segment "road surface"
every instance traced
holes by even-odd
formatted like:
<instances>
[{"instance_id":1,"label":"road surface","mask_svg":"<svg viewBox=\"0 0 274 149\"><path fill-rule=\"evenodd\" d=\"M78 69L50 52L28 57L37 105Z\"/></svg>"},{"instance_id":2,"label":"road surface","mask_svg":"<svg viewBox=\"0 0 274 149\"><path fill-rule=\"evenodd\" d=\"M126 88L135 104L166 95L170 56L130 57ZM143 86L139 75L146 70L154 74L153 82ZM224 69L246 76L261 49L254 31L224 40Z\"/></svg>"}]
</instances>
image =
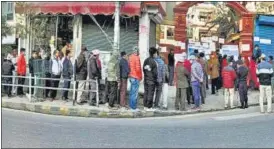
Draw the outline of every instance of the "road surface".
<instances>
[{"instance_id":1,"label":"road surface","mask_svg":"<svg viewBox=\"0 0 274 149\"><path fill-rule=\"evenodd\" d=\"M92 118L70 117L47 115L7 109L2 109L2 148L11 147L15 148L19 147L30 148L28 147L59 148L105 147L108 148L131 147L135 148L150 147L179 147L183 148L200 147L255 147L259 148L274 147L274 114L259 114L259 107L251 107L246 110L237 109L230 111L170 117L156 118L128 119L106 119Z\"/></svg>"}]
</instances>

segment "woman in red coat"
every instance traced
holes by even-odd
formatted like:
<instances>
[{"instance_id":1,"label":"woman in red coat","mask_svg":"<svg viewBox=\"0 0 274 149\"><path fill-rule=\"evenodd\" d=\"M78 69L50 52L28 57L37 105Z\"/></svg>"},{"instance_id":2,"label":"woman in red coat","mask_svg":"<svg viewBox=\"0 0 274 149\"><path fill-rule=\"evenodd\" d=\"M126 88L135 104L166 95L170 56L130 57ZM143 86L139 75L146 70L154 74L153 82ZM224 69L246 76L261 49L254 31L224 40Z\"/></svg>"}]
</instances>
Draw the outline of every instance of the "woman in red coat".
<instances>
[{"instance_id":1,"label":"woman in red coat","mask_svg":"<svg viewBox=\"0 0 274 149\"><path fill-rule=\"evenodd\" d=\"M259 84L256 73L257 66L256 65L256 59L253 55L250 61L249 71L250 73L250 77L252 84L251 82L251 86L253 89L257 89L259 88Z\"/></svg>"}]
</instances>

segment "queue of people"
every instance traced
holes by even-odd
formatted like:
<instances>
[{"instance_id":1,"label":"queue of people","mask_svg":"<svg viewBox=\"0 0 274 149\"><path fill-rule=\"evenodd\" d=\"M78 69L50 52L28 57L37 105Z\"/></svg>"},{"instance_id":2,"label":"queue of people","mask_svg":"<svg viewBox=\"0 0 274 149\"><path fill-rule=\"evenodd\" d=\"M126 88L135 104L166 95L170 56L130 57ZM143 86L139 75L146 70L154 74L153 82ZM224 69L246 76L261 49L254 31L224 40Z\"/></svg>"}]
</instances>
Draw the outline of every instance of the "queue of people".
<instances>
[{"instance_id":1,"label":"queue of people","mask_svg":"<svg viewBox=\"0 0 274 149\"><path fill-rule=\"evenodd\" d=\"M107 65L106 81L105 85L104 98L100 98L100 104L106 104L109 108L120 107L127 109L138 110L138 95L140 83L144 79L144 97L143 101L144 109L148 111L158 109L168 110L168 86L176 85L176 99L174 103L176 110L186 111L186 100L189 105L194 104L192 109L199 110L202 104L206 104L206 91L211 80L211 92L213 95L218 93L222 87L224 90L224 108L235 108L234 101L235 91L239 91L240 103L242 109L248 108L248 90L251 81L254 84L259 84L261 112L264 112L263 105L264 98L267 98L268 105L267 112L271 112L272 96L274 80L273 72L274 66L272 56L267 63L265 55L259 51L250 60L246 57L239 57L236 62L233 56L227 57L226 55L222 56L216 52L211 53L208 60L204 53L196 51L188 57L186 53L178 54L176 63L172 49L169 55L167 64L160 54L160 50L154 47L149 48L149 57L145 60L143 65L141 65L138 47L133 47L132 53L121 52L119 56L115 51L111 53L110 59ZM96 84L100 83L102 66L99 57L100 53L97 49L90 52L83 45L73 67L71 60L71 54L70 50L65 50L65 54L61 51L55 50L52 59L49 53L44 57L43 66L46 78L53 78L45 81L45 87L58 88L60 81L55 79L65 78L63 88L69 89L71 84L70 80L75 72L77 81L76 86L78 90L75 97L71 97L76 99L76 103L80 105L87 101L90 105L94 106L96 102ZM12 61L12 55L6 58L2 66L2 74L7 75L13 75L14 71L19 76L26 76L26 61L24 57L25 49L21 48L19 57L16 62ZM53 89L44 89L44 98L50 98L51 101L56 100L57 90ZM39 52L34 51L29 62L29 72L33 75L33 61L37 59L41 59ZM69 101L68 91L62 91L62 100ZM23 95L23 87L17 87L17 95ZM5 87L8 96L11 96L12 87ZM127 92L128 80L130 83L129 100L127 100ZM25 78L18 78L18 84L24 84ZM4 78L5 82L11 84L11 78ZM83 90L89 90L86 97ZM34 93L31 89L29 92Z\"/></svg>"}]
</instances>

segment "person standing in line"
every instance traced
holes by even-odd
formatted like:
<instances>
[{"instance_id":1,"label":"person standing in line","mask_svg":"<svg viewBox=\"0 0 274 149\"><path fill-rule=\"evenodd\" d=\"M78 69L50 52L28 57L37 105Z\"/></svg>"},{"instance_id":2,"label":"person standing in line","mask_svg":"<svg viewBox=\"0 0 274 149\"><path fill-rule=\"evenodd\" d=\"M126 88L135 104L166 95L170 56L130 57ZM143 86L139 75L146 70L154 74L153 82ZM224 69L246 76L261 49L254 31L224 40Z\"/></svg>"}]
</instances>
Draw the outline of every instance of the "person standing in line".
<instances>
[{"instance_id":1,"label":"person standing in line","mask_svg":"<svg viewBox=\"0 0 274 149\"><path fill-rule=\"evenodd\" d=\"M108 92L106 94L110 95L108 97L107 103L108 103L110 108L114 108L114 105L117 101L117 92L120 80L120 73L118 57L118 53L115 52L117 51L113 51L112 56L111 54L110 60L107 67L108 67L108 72L107 70L108 75L107 80L108 88Z\"/></svg>"},{"instance_id":2,"label":"person standing in line","mask_svg":"<svg viewBox=\"0 0 274 149\"><path fill-rule=\"evenodd\" d=\"M79 90L84 90L85 88L85 82L86 84L85 80L87 79L87 61L85 57L86 47L82 46L81 51L78 57L77 56L76 67L76 81L77 79L76 88ZM82 99L83 95L83 91L77 91L76 98L77 104L82 105L82 102L86 99Z\"/></svg>"},{"instance_id":3,"label":"person standing in line","mask_svg":"<svg viewBox=\"0 0 274 149\"><path fill-rule=\"evenodd\" d=\"M216 54L211 54L211 57L208 63L208 72L210 76L212 87L211 86L212 94L216 94L214 93L218 92L218 88L217 85L218 87L219 69L219 62L217 56L216 58Z\"/></svg>"},{"instance_id":4,"label":"person standing in line","mask_svg":"<svg viewBox=\"0 0 274 149\"><path fill-rule=\"evenodd\" d=\"M154 107L156 109L160 109L160 107L159 102L162 94L163 84L165 73L165 66L164 62L160 56L159 54L159 50L157 50L157 55L154 59L157 65L157 75L156 90L155 95L156 93Z\"/></svg>"},{"instance_id":5,"label":"person standing in line","mask_svg":"<svg viewBox=\"0 0 274 149\"><path fill-rule=\"evenodd\" d=\"M247 83L247 78L249 70L248 69L244 64L243 61L238 61L237 76L237 80L240 98L241 105L241 109L249 108L248 107L248 98L247 94L248 90Z\"/></svg>"},{"instance_id":6,"label":"person standing in line","mask_svg":"<svg viewBox=\"0 0 274 149\"><path fill-rule=\"evenodd\" d=\"M35 60L37 60L37 52L36 51L32 51L32 55L30 59L29 60L29 72L31 75L31 77L32 77L36 76L33 74L35 73L34 70ZM31 91L29 91L29 94L33 95L34 93L34 87L33 88L32 86ZM31 79L31 84L33 87L35 83L35 79L33 79L35 78Z\"/></svg>"},{"instance_id":7,"label":"person standing in line","mask_svg":"<svg viewBox=\"0 0 274 149\"><path fill-rule=\"evenodd\" d=\"M43 62L43 67L45 71L45 78L50 78L46 80L45 81L45 87L51 87L51 79L50 81L51 75L51 69L50 71L51 67L50 69L51 56L50 52L48 52ZM45 98L49 98L49 94L51 90L49 89L45 89L44 92L44 96Z\"/></svg>"},{"instance_id":8,"label":"person standing in line","mask_svg":"<svg viewBox=\"0 0 274 149\"><path fill-rule=\"evenodd\" d=\"M168 64L166 64L164 65L165 69L165 73L163 83L163 89L161 97L162 108L163 110L167 110L168 108L168 95L169 85L168 87L169 79ZM163 57L162 59L164 60Z\"/></svg>"},{"instance_id":9,"label":"person standing in line","mask_svg":"<svg viewBox=\"0 0 274 149\"><path fill-rule=\"evenodd\" d=\"M130 71L129 64L128 64L126 52L121 52L121 57L119 65L120 69L120 105L122 108L126 108L127 103L126 96L127 90L127 86L128 76Z\"/></svg>"},{"instance_id":10,"label":"person standing in line","mask_svg":"<svg viewBox=\"0 0 274 149\"><path fill-rule=\"evenodd\" d=\"M62 71L62 66L61 61L59 57L59 51L57 50L55 50L53 54L54 54L54 56L51 61L50 65L51 75L52 81L51 79L51 87L54 88L58 88L59 86L59 82L61 81L57 80L52 80L54 79L60 79ZM52 89L51 92L51 97L50 101L54 101L57 95L57 91L56 89Z\"/></svg>"},{"instance_id":11,"label":"person standing in line","mask_svg":"<svg viewBox=\"0 0 274 149\"><path fill-rule=\"evenodd\" d=\"M17 54L17 50L15 49L13 49L11 53L8 55L8 59L11 59L11 61L15 69L13 71L13 75L14 77L12 79L12 85L13 83L12 90L12 94L15 95L16 95L17 90L17 86L15 86L18 82L18 78L16 78L17 74L17 58L18 58Z\"/></svg>"},{"instance_id":12,"label":"person standing in line","mask_svg":"<svg viewBox=\"0 0 274 149\"><path fill-rule=\"evenodd\" d=\"M26 75L26 67L25 52L25 48L21 48L20 50L20 54L17 60L17 74L18 76L22 76L25 77ZM17 95L22 97L24 95L23 88L22 86L18 86L17 89ZM25 83L25 78L18 78L18 84L20 85L24 85Z\"/></svg>"},{"instance_id":13,"label":"person standing in line","mask_svg":"<svg viewBox=\"0 0 274 149\"><path fill-rule=\"evenodd\" d=\"M178 110L185 111L186 109L185 101L187 100L187 88L189 87L189 83L188 78L190 78L190 72L186 69L184 65L185 59L186 58L185 56L186 54L184 53L180 56L175 68L175 76L176 94L175 109Z\"/></svg>"},{"instance_id":14,"label":"person standing in line","mask_svg":"<svg viewBox=\"0 0 274 149\"><path fill-rule=\"evenodd\" d=\"M130 101L129 105L132 110L135 110L137 107L137 101L139 88L139 84L142 79L142 72L140 59L139 54L139 50L137 46L133 47L133 55L132 53L129 57L129 69L130 67L129 79L131 84L129 96L129 101Z\"/></svg>"},{"instance_id":15,"label":"person standing in line","mask_svg":"<svg viewBox=\"0 0 274 149\"><path fill-rule=\"evenodd\" d=\"M268 62L266 62L266 59L264 54L262 54L260 59L260 63L258 65L257 72L256 72L259 79L260 85L260 105L261 113L263 113L265 112L264 107L264 100L266 97L267 101L267 112L270 113L272 112L272 94L271 83L271 79L273 76L273 66Z\"/></svg>"},{"instance_id":16,"label":"person standing in line","mask_svg":"<svg viewBox=\"0 0 274 149\"><path fill-rule=\"evenodd\" d=\"M174 73L174 69L175 61L173 48L172 50L171 48L168 56L168 60L169 74L169 85L172 86L173 86L173 81Z\"/></svg>"},{"instance_id":17,"label":"person standing in line","mask_svg":"<svg viewBox=\"0 0 274 149\"><path fill-rule=\"evenodd\" d=\"M193 93L195 105L192 109L196 109L199 110L200 108L201 86L202 81L203 83L204 76L202 67L197 61L197 57L196 57L193 55L191 55L190 58L190 62L192 63L191 70L191 82Z\"/></svg>"},{"instance_id":18,"label":"person standing in line","mask_svg":"<svg viewBox=\"0 0 274 149\"><path fill-rule=\"evenodd\" d=\"M274 70L274 65L273 56L269 56L269 62L272 66L273 72ZM274 95L274 74L271 79L272 95L273 93ZM273 101L273 96L272 99Z\"/></svg>"},{"instance_id":19,"label":"person standing in line","mask_svg":"<svg viewBox=\"0 0 274 149\"><path fill-rule=\"evenodd\" d=\"M231 61L229 61L229 65L223 68L222 73L223 82L225 103L225 108L228 108L228 102L230 99L230 108L234 108L233 101L234 103L234 86L235 86L234 84L237 77L236 72L233 68L232 65L233 67L233 62Z\"/></svg>"},{"instance_id":20,"label":"person standing in line","mask_svg":"<svg viewBox=\"0 0 274 149\"><path fill-rule=\"evenodd\" d=\"M69 80L64 80L64 83L63 88L68 89L70 89L70 82L72 81L68 81L72 78L71 77L73 74L73 68L71 60L70 61L71 55L69 50L65 51L67 52L65 57L63 61L63 74L62 72L63 79L69 79ZM67 101L68 101L68 92L70 91L66 90L63 90L62 95L62 100Z\"/></svg>"},{"instance_id":21,"label":"person standing in line","mask_svg":"<svg viewBox=\"0 0 274 149\"><path fill-rule=\"evenodd\" d=\"M149 50L150 57L145 60L143 65L144 79L144 106L145 110L152 110L154 96L158 73L157 68L157 64L154 59L155 58L157 57L157 50L155 47L151 47Z\"/></svg>"},{"instance_id":22,"label":"person standing in line","mask_svg":"<svg viewBox=\"0 0 274 149\"><path fill-rule=\"evenodd\" d=\"M255 49L253 50L253 54L255 55L252 55L256 58L256 62L259 63L260 63L260 58L262 54L262 52L258 45L255 45Z\"/></svg>"},{"instance_id":23,"label":"person standing in line","mask_svg":"<svg viewBox=\"0 0 274 149\"><path fill-rule=\"evenodd\" d=\"M8 58L5 58L2 65L2 69L1 71L2 75L11 76L12 76L12 74L15 68L11 60L11 57L6 57ZM11 97L12 95L12 86L5 86L4 84L4 90L8 97ZM7 84L11 84L12 82L12 78L3 77L3 79L2 77L3 83Z\"/></svg>"},{"instance_id":24,"label":"person standing in line","mask_svg":"<svg viewBox=\"0 0 274 149\"><path fill-rule=\"evenodd\" d=\"M193 104L194 104L194 98L191 85L191 77L189 74L188 81L189 87L187 89L187 97L188 105ZM190 60L187 59L187 56L185 52L184 51L183 55L185 59L184 63L184 67L190 72L191 72L191 64Z\"/></svg>"},{"instance_id":25,"label":"person standing in line","mask_svg":"<svg viewBox=\"0 0 274 149\"><path fill-rule=\"evenodd\" d=\"M206 92L206 74L207 76L206 70L207 66L206 68L206 61L204 59L204 55L205 57L204 53L200 53L199 56L198 62L201 64L203 71L204 75L203 82L201 84L201 98L202 104L205 104Z\"/></svg>"},{"instance_id":26,"label":"person standing in line","mask_svg":"<svg viewBox=\"0 0 274 149\"><path fill-rule=\"evenodd\" d=\"M98 68L98 64L97 57L99 57L100 51L98 49L94 49L96 50L93 50L91 55L89 59L88 60L87 68L88 74L88 79L93 81L91 82L89 82L89 90L91 90L95 91L97 88L97 86L96 86L98 82L96 84L97 79L99 79L101 74L100 74L101 72L99 66ZM94 106L96 105L96 92L91 92L93 91L89 92L89 105Z\"/></svg>"}]
</instances>

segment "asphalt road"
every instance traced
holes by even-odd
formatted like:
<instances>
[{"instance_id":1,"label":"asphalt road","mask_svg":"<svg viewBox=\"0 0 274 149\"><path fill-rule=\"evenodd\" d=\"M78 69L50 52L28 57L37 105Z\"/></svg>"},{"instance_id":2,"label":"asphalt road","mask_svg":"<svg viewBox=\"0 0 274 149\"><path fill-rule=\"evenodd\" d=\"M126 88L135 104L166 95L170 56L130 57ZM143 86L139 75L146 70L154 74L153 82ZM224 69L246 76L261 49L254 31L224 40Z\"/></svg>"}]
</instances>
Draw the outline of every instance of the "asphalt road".
<instances>
[{"instance_id":1,"label":"asphalt road","mask_svg":"<svg viewBox=\"0 0 274 149\"><path fill-rule=\"evenodd\" d=\"M70 148L81 147L104 147L108 148L121 147L157 147L161 148L170 147L242 147L254 147L259 148L274 147L274 114L259 114L259 107L252 107L247 110L243 110L237 109L232 111L224 112L179 116L163 118L124 119L103 119L91 118L69 117L46 115L34 113L18 111L6 109L2 109L2 147L20 147L31 148L35 147L52 148L58 147L59 148L65 147Z\"/></svg>"}]
</instances>

